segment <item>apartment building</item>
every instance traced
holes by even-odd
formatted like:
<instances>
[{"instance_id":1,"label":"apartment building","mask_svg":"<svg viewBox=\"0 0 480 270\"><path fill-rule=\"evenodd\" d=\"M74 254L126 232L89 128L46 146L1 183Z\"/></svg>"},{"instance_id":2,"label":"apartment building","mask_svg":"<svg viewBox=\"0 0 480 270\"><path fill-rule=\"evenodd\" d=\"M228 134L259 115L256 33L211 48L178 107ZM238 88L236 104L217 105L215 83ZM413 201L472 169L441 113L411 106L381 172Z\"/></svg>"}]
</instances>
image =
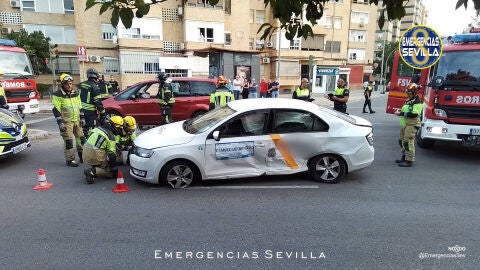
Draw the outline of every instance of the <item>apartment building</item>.
<instances>
[{"instance_id":1,"label":"apartment building","mask_svg":"<svg viewBox=\"0 0 480 270\"><path fill-rule=\"evenodd\" d=\"M313 28L314 36L305 40L300 38L291 41L286 39L283 33L274 33L270 40L260 40L256 30L265 22L276 23L269 8L265 9L263 1L255 0L238 1L222 0L213 7L203 0L169 1L151 6L149 14L141 19L135 17L131 28L127 29L120 23L117 29L111 26L109 12L99 16L99 5L85 12L85 0L9 0L0 2L0 20L3 32L16 31L23 28L29 31L41 31L52 40L52 44L58 44L58 58L53 58L50 62L57 74L64 72L72 73L78 81L85 79L85 70L92 67L108 75L114 75L123 88L142 80L153 78L158 71L163 70L171 76L187 76L202 77L224 75L232 79L237 73L258 79L278 77L283 90L293 90L303 77L313 74L313 92L333 91L338 76L345 76L353 90L359 88L365 76L371 73L374 55L377 9L375 5L369 5L367 0L333 0L325 5L325 16ZM86 62L77 62L77 46L85 47L88 55ZM52 74L39 76L40 83L52 83Z\"/></svg>"}]
</instances>

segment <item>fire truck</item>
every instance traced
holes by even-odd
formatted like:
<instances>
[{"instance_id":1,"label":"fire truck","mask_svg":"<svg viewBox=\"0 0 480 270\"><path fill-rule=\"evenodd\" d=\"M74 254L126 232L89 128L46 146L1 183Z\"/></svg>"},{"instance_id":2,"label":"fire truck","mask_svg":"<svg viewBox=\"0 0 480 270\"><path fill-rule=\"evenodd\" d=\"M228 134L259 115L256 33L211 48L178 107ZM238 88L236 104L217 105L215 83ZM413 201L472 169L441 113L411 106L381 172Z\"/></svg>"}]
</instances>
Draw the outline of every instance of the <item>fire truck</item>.
<instances>
[{"instance_id":1,"label":"fire truck","mask_svg":"<svg viewBox=\"0 0 480 270\"><path fill-rule=\"evenodd\" d=\"M387 104L386 112L392 114L401 109L407 97L404 90L414 75L419 75L421 88L419 95L424 99L424 109L422 115L421 128L417 131L416 142L422 148L432 148L436 141L460 142L466 146L480 145L480 33L468 33L466 34L459 34L452 37L453 43L444 44L442 56L434 66L426 69L414 69L405 64L396 51L394 57Z\"/></svg>"},{"instance_id":2,"label":"fire truck","mask_svg":"<svg viewBox=\"0 0 480 270\"><path fill-rule=\"evenodd\" d=\"M5 91L5 93L10 110L18 112L22 117L26 114L35 113L39 112L39 104L38 100L40 96L36 86L34 70L32 69L32 65L25 50L17 46L17 44L12 40L0 39L0 70L2 70L4 74L1 83Z\"/></svg>"}]
</instances>

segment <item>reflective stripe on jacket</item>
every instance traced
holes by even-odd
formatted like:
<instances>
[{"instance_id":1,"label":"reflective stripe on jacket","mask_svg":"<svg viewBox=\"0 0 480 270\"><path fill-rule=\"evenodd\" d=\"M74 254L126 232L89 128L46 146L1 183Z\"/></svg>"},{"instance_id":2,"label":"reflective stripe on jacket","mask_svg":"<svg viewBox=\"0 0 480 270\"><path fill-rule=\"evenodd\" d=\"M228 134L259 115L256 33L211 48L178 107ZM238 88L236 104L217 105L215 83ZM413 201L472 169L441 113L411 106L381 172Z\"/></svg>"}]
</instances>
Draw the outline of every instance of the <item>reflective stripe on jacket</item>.
<instances>
[{"instance_id":1,"label":"reflective stripe on jacket","mask_svg":"<svg viewBox=\"0 0 480 270\"><path fill-rule=\"evenodd\" d=\"M210 106L211 108L215 108L220 107L225 105L229 102L235 100L233 93L226 88L227 87L221 87L223 88L218 88L215 92L210 95Z\"/></svg>"},{"instance_id":2,"label":"reflective stripe on jacket","mask_svg":"<svg viewBox=\"0 0 480 270\"><path fill-rule=\"evenodd\" d=\"M82 108L85 110L85 114L88 111L92 112L97 110L101 112L105 111L104 110L103 105L101 102L101 97L98 86L96 83L89 80L82 82L79 87L80 96L82 104Z\"/></svg>"},{"instance_id":3,"label":"reflective stripe on jacket","mask_svg":"<svg viewBox=\"0 0 480 270\"><path fill-rule=\"evenodd\" d=\"M310 93L308 88L303 88L303 89L298 87L295 91L292 97L292 98L297 99L304 100L308 100L309 96L309 92Z\"/></svg>"},{"instance_id":4,"label":"reflective stripe on jacket","mask_svg":"<svg viewBox=\"0 0 480 270\"><path fill-rule=\"evenodd\" d=\"M81 115L83 115L82 103L79 95L77 91L73 90L69 95L61 89L60 89L53 93L52 102L54 106L52 110L57 122L61 121L68 122L76 122L80 120Z\"/></svg>"},{"instance_id":5,"label":"reflective stripe on jacket","mask_svg":"<svg viewBox=\"0 0 480 270\"><path fill-rule=\"evenodd\" d=\"M91 145L95 149L103 149L107 151L109 153L116 153L116 138L111 131L102 126L101 127L97 127L90 131L90 134L86 142L87 144Z\"/></svg>"},{"instance_id":6,"label":"reflective stripe on jacket","mask_svg":"<svg viewBox=\"0 0 480 270\"><path fill-rule=\"evenodd\" d=\"M412 126L420 127L421 123L420 118L424 106L422 101L421 100L417 95L414 99L407 100L404 104L401 109L400 118L400 125L403 127L407 125Z\"/></svg>"},{"instance_id":7,"label":"reflective stripe on jacket","mask_svg":"<svg viewBox=\"0 0 480 270\"><path fill-rule=\"evenodd\" d=\"M167 86L165 86L161 89L158 101L159 104L163 106L167 105L171 105L172 107L175 103L175 100L171 87Z\"/></svg>"}]
</instances>

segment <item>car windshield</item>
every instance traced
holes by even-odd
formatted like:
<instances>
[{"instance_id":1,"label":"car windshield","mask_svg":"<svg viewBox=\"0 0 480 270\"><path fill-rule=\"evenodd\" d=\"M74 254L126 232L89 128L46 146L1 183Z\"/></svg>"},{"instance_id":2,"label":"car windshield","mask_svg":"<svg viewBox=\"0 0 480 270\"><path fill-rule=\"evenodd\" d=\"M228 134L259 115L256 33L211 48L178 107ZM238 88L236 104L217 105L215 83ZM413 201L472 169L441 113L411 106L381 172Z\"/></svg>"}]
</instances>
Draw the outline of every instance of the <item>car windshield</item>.
<instances>
[{"instance_id":1,"label":"car windshield","mask_svg":"<svg viewBox=\"0 0 480 270\"><path fill-rule=\"evenodd\" d=\"M0 68L4 73L4 78L13 78L20 75L33 76L33 70L28 57L25 53L19 52L4 51L0 51L0 59L3 59L0 62Z\"/></svg>"},{"instance_id":2,"label":"car windshield","mask_svg":"<svg viewBox=\"0 0 480 270\"><path fill-rule=\"evenodd\" d=\"M480 59L480 51L454 51L452 52L444 52L438 64L436 75L441 76L445 78L445 85L461 85L480 86L480 61L472 61L472 59Z\"/></svg>"},{"instance_id":3,"label":"car windshield","mask_svg":"<svg viewBox=\"0 0 480 270\"><path fill-rule=\"evenodd\" d=\"M209 129L221 121L237 112L228 106L224 106L219 108L218 108L207 113L197 118L190 119L184 122L183 128L187 133L194 134L199 134Z\"/></svg>"}]
</instances>

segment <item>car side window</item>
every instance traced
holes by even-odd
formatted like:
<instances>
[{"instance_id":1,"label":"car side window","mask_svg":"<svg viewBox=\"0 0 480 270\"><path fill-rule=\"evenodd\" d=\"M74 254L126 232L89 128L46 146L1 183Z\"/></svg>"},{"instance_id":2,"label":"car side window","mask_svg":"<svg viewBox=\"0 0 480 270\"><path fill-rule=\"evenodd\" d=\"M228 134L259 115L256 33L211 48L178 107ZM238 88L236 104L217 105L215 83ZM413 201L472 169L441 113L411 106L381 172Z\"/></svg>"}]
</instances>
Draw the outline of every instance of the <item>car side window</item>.
<instances>
[{"instance_id":1,"label":"car side window","mask_svg":"<svg viewBox=\"0 0 480 270\"><path fill-rule=\"evenodd\" d=\"M130 99L131 96L134 95L136 96L136 94L139 90L140 89L146 85L143 84L141 85L134 86L129 89L126 90L116 97L114 98L117 100L126 100Z\"/></svg>"},{"instance_id":2,"label":"car side window","mask_svg":"<svg viewBox=\"0 0 480 270\"><path fill-rule=\"evenodd\" d=\"M175 97L186 97L191 96L190 89L190 85L188 81L175 81L177 82L172 82L172 90Z\"/></svg>"},{"instance_id":3,"label":"car side window","mask_svg":"<svg viewBox=\"0 0 480 270\"><path fill-rule=\"evenodd\" d=\"M251 111L236 117L226 123L220 128L220 132L222 137L234 137L251 136L255 136L265 134L265 128L268 118L268 111L264 110L258 110L256 111Z\"/></svg>"},{"instance_id":4,"label":"car side window","mask_svg":"<svg viewBox=\"0 0 480 270\"><path fill-rule=\"evenodd\" d=\"M314 115L309 112L297 110L276 110L273 125L273 133L289 133L300 132L323 131L328 131L328 125L318 117Z\"/></svg>"},{"instance_id":5,"label":"car side window","mask_svg":"<svg viewBox=\"0 0 480 270\"><path fill-rule=\"evenodd\" d=\"M147 83L138 88L138 90L135 94L135 97L141 99L146 99L150 98L150 94L147 91L150 87L152 85Z\"/></svg>"},{"instance_id":6,"label":"car side window","mask_svg":"<svg viewBox=\"0 0 480 270\"><path fill-rule=\"evenodd\" d=\"M197 96L210 96L211 93L215 92L216 88L214 83L209 81L192 81L191 84L192 95Z\"/></svg>"},{"instance_id":7,"label":"car side window","mask_svg":"<svg viewBox=\"0 0 480 270\"><path fill-rule=\"evenodd\" d=\"M157 98L159 87L159 83L151 83L147 88L146 87L144 91L147 95L144 97L147 98L146 96L148 96L148 98Z\"/></svg>"}]
</instances>

